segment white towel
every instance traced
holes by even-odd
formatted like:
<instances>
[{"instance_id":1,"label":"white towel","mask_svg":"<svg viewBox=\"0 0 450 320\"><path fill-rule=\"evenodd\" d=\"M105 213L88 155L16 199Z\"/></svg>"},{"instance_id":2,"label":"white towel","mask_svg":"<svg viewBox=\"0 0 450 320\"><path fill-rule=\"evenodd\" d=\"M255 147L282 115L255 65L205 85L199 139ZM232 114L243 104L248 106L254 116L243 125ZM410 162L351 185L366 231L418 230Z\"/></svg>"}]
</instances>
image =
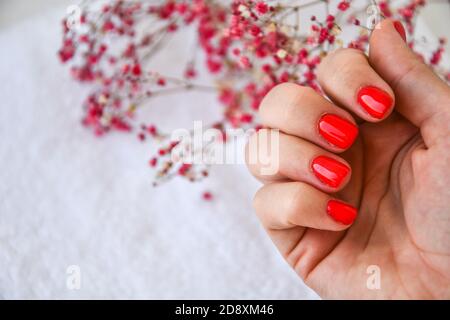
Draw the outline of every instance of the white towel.
<instances>
[{"instance_id":1,"label":"white towel","mask_svg":"<svg viewBox=\"0 0 450 320\"><path fill-rule=\"evenodd\" d=\"M259 185L242 165L216 167L207 182L194 184L178 179L157 188L151 186L152 172L146 164L151 155L151 146L139 143L132 135L116 134L98 139L80 125L81 105L88 89L70 79L67 68L61 66L56 56L60 40L60 20L65 11L61 8L0 28L0 182L0 298L42 299L47 298L79 299L83 298L238 299L296 299L317 297L296 275L283 260L261 227L251 207L251 197ZM189 125L192 119L217 118L218 108L214 96L193 95L175 96L153 102L145 113L146 119L153 119L163 127ZM70 265L80 269L80 286L73 286ZM213 203L201 200L202 190L211 190L215 196ZM178 51L173 49L165 62L169 70Z\"/></svg>"}]
</instances>

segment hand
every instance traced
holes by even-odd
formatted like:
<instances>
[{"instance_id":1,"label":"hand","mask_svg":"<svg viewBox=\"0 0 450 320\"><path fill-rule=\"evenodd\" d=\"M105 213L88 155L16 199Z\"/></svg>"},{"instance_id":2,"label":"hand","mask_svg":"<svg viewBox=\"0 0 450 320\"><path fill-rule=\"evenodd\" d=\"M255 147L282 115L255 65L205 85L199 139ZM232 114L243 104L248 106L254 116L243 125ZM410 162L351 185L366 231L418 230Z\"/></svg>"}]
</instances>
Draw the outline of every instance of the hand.
<instances>
[{"instance_id":1,"label":"hand","mask_svg":"<svg viewBox=\"0 0 450 320\"><path fill-rule=\"evenodd\" d=\"M342 49L328 55L318 69L318 81L331 102L311 89L293 84L283 84L276 87L266 96L260 107L261 120L267 129L261 130L251 138L247 147L247 159L249 170L265 184L255 195L254 207L265 228L283 256L308 285L324 298L382 298L450 298L450 89L409 48L404 40L404 28L397 22L385 20L372 32L369 57L354 49ZM270 157L279 160L278 169L272 174L262 174L262 162L252 161L262 134L275 134L274 129L280 129L279 146ZM380 288L367 286L371 265L379 272Z\"/></svg>"}]
</instances>

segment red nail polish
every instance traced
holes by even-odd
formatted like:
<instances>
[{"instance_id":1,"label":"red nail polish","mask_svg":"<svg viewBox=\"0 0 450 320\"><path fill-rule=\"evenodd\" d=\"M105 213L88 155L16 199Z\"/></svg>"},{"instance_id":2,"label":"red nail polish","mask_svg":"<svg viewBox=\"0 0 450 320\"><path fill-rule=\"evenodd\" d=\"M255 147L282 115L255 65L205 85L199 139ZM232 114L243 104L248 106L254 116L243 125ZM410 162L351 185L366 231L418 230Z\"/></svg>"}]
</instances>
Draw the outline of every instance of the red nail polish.
<instances>
[{"instance_id":1,"label":"red nail polish","mask_svg":"<svg viewBox=\"0 0 450 320\"><path fill-rule=\"evenodd\" d=\"M355 219L357 215L357 209L343 202L336 200L329 200L327 206L327 213L336 221L344 224L347 225L352 224Z\"/></svg>"},{"instance_id":2,"label":"red nail polish","mask_svg":"<svg viewBox=\"0 0 450 320\"><path fill-rule=\"evenodd\" d=\"M396 30L400 35L405 42L407 42L406 33L405 29L404 29L403 25L400 21L396 20L397 21L393 21L394 28L396 29Z\"/></svg>"},{"instance_id":3,"label":"red nail polish","mask_svg":"<svg viewBox=\"0 0 450 320\"><path fill-rule=\"evenodd\" d=\"M382 119L388 111L389 111L393 104L393 100L388 93L376 87L371 86L367 86L360 89L358 93L357 99L359 104L373 117L378 119Z\"/></svg>"},{"instance_id":4,"label":"red nail polish","mask_svg":"<svg viewBox=\"0 0 450 320\"><path fill-rule=\"evenodd\" d=\"M312 162L311 166L314 173L317 178L323 183L331 187L335 188L339 187L346 177L350 171L350 168L346 165L332 158L324 156L317 156Z\"/></svg>"},{"instance_id":5,"label":"red nail polish","mask_svg":"<svg viewBox=\"0 0 450 320\"><path fill-rule=\"evenodd\" d=\"M343 149L350 147L353 143L355 139L358 134L358 128L352 123L338 116L330 114L326 114L320 119L318 127L319 127L319 132L327 141L333 145Z\"/></svg>"}]
</instances>

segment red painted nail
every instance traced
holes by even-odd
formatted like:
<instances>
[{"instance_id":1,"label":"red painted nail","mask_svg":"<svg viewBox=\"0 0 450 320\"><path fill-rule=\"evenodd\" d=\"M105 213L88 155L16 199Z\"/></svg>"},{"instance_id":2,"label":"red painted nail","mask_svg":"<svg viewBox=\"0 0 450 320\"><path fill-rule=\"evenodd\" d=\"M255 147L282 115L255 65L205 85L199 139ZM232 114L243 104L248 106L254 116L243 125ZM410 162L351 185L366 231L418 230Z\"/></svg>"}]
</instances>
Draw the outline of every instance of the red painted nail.
<instances>
[{"instance_id":1,"label":"red painted nail","mask_svg":"<svg viewBox=\"0 0 450 320\"><path fill-rule=\"evenodd\" d=\"M391 108L393 104L393 100L388 93L376 87L371 86L367 86L360 89L358 93L357 99L359 104L373 117L378 119L382 119Z\"/></svg>"},{"instance_id":2,"label":"red painted nail","mask_svg":"<svg viewBox=\"0 0 450 320\"><path fill-rule=\"evenodd\" d=\"M397 20L393 22L394 27L400 35L405 42L407 42L406 33L405 28L404 30L403 24L399 21Z\"/></svg>"},{"instance_id":3,"label":"red painted nail","mask_svg":"<svg viewBox=\"0 0 450 320\"><path fill-rule=\"evenodd\" d=\"M336 221L342 223L346 225L352 224L355 219L357 215L357 209L343 202L336 200L329 200L327 206L327 213Z\"/></svg>"},{"instance_id":4,"label":"red painted nail","mask_svg":"<svg viewBox=\"0 0 450 320\"><path fill-rule=\"evenodd\" d=\"M350 168L346 165L332 158L324 156L317 156L312 162L311 166L314 173L319 180L323 183L331 187L335 188L339 187L344 180L350 172Z\"/></svg>"},{"instance_id":5,"label":"red painted nail","mask_svg":"<svg viewBox=\"0 0 450 320\"><path fill-rule=\"evenodd\" d=\"M330 114L326 114L320 119L319 124L319 133L330 143L340 148L345 149L351 146L355 139L358 134L358 128L352 123L338 116Z\"/></svg>"}]
</instances>

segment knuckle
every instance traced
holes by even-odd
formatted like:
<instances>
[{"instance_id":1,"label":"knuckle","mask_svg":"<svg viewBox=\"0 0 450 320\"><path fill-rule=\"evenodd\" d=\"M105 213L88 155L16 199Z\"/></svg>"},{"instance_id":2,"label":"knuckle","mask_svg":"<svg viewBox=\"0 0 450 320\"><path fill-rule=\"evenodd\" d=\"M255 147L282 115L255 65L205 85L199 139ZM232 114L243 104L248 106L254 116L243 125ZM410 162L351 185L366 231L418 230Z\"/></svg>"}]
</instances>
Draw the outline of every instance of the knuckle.
<instances>
[{"instance_id":1,"label":"knuckle","mask_svg":"<svg viewBox=\"0 0 450 320\"><path fill-rule=\"evenodd\" d=\"M339 48L337 49L332 51L327 54L325 58L324 57L320 65L322 65L330 63L331 61L335 61L337 58L337 57L341 56L347 52L347 49L345 48Z\"/></svg>"},{"instance_id":2,"label":"knuckle","mask_svg":"<svg viewBox=\"0 0 450 320\"><path fill-rule=\"evenodd\" d=\"M286 222L293 225L297 224L296 222L303 209L303 203L302 199L305 191L305 184L303 183L296 183L295 187L292 191L292 195L289 200L286 204L285 211Z\"/></svg>"},{"instance_id":3,"label":"knuckle","mask_svg":"<svg viewBox=\"0 0 450 320\"><path fill-rule=\"evenodd\" d=\"M293 83L287 82L279 84L278 84L270 90L269 94L271 93L276 96L288 94L292 92L294 92L298 89L299 85Z\"/></svg>"},{"instance_id":4,"label":"knuckle","mask_svg":"<svg viewBox=\"0 0 450 320\"><path fill-rule=\"evenodd\" d=\"M262 215L261 208L263 207L264 199L264 189L265 187L264 186L258 190L257 191L254 196L253 198L252 205L254 209L257 216L262 220Z\"/></svg>"},{"instance_id":5,"label":"knuckle","mask_svg":"<svg viewBox=\"0 0 450 320\"><path fill-rule=\"evenodd\" d=\"M286 98L284 107L283 112L279 113L282 118L283 123L287 123L292 122L292 119L295 119L302 110L302 106L308 105L304 102L307 101L317 94L312 88L303 86L297 86L295 91L292 91Z\"/></svg>"},{"instance_id":6,"label":"knuckle","mask_svg":"<svg viewBox=\"0 0 450 320\"><path fill-rule=\"evenodd\" d=\"M297 86L297 91L295 95L294 96L293 102L296 104L300 101L304 99L308 99L317 94L315 90L310 87L302 86Z\"/></svg>"},{"instance_id":7,"label":"knuckle","mask_svg":"<svg viewBox=\"0 0 450 320\"><path fill-rule=\"evenodd\" d=\"M409 87L409 84L419 78L419 79L429 72L429 70L425 63L417 56L413 56L408 59L405 59L403 65L403 70L395 77L391 81L391 86L394 91Z\"/></svg>"},{"instance_id":8,"label":"knuckle","mask_svg":"<svg viewBox=\"0 0 450 320\"><path fill-rule=\"evenodd\" d=\"M321 63L318 67L318 76L320 80L328 79L330 75L334 77L336 76L341 77L345 74L349 74L352 69L356 66L358 66L358 61L365 61L366 59L364 53L359 50L351 48L340 48L331 52L323 59Z\"/></svg>"},{"instance_id":9,"label":"knuckle","mask_svg":"<svg viewBox=\"0 0 450 320\"><path fill-rule=\"evenodd\" d=\"M351 48L339 48L335 50L331 52L330 52L324 60L329 61L337 62L343 60L352 60L356 58L361 58L361 57L365 58L365 57L364 53L360 50L355 49Z\"/></svg>"},{"instance_id":10,"label":"knuckle","mask_svg":"<svg viewBox=\"0 0 450 320\"><path fill-rule=\"evenodd\" d=\"M301 86L297 84L291 83L282 83L272 88L263 100L260 107L259 112L262 119L270 123L271 117L275 114L273 109L280 107L284 109L289 113L292 109L297 107L299 101L306 98L312 94L314 94L314 90L312 88Z\"/></svg>"},{"instance_id":11,"label":"knuckle","mask_svg":"<svg viewBox=\"0 0 450 320\"><path fill-rule=\"evenodd\" d=\"M246 164L252 174L259 179L266 180L275 177L280 173L278 152L278 142L273 140L277 138L278 133L276 130L266 129L261 129L252 135L247 143L245 151Z\"/></svg>"},{"instance_id":12,"label":"knuckle","mask_svg":"<svg viewBox=\"0 0 450 320\"><path fill-rule=\"evenodd\" d=\"M273 103L276 101L287 92L290 90L287 85L288 84L283 83L276 86L271 89L265 96L262 101L260 105L259 112L260 116L264 119L268 117L271 113L271 109L277 104Z\"/></svg>"}]
</instances>

